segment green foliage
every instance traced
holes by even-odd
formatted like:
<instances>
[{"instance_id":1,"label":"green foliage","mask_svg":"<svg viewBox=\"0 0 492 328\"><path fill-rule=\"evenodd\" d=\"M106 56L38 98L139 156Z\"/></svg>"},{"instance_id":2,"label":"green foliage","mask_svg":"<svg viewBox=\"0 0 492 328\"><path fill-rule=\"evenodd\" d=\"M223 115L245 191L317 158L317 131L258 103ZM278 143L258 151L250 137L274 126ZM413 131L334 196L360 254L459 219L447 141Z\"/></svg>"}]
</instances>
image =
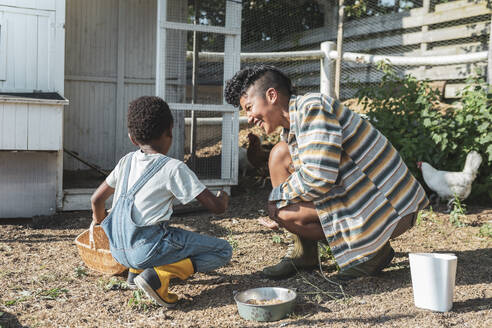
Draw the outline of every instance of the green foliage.
<instances>
[{"instance_id":1,"label":"green foliage","mask_svg":"<svg viewBox=\"0 0 492 328\"><path fill-rule=\"evenodd\" d=\"M463 227L466 225L460 220L466 217L466 207L465 205L461 203L460 199L456 196L455 195L452 212L451 210L449 219L452 224L456 227Z\"/></svg>"},{"instance_id":2,"label":"green foliage","mask_svg":"<svg viewBox=\"0 0 492 328\"><path fill-rule=\"evenodd\" d=\"M423 210L419 211L417 217L415 225L417 226L421 224L424 220L429 220L433 222L437 221L436 220L436 214L433 210L432 206L430 206L428 210Z\"/></svg>"},{"instance_id":3,"label":"green foliage","mask_svg":"<svg viewBox=\"0 0 492 328\"><path fill-rule=\"evenodd\" d=\"M281 241L283 241L281 236L279 235L273 235L272 238L272 242L275 244L279 244L283 242Z\"/></svg>"},{"instance_id":4,"label":"green foliage","mask_svg":"<svg viewBox=\"0 0 492 328\"><path fill-rule=\"evenodd\" d=\"M3 304L6 306L13 306L17 304L27 300L29 298L27 297L20 297L20 298L9 300L4 301Z\"/></svg>"},{"instance_id":5,"label":"green foliage","mask_svg":"<svg viewBox=\"0 0 492 328\"><path fill-rule=\"evenodd\" d=\"M128 303L129 307L135 310L143 312L146 312L152 307L153 301L148 299L144 298L144 293L140 290L137 290L133 291L132 296L129 298Z\"/></svg>"},{"instance_id":6,"label":"green foliage","mask_svg":"<svg viewBox=\"0 0 492 328\"><path fill-rule=\"evenodd\" d=\"M242 43L263 42L279 41L287 35L295 41L296 33L323 26L324 21L322 8L319 6L319 2L315 0L294 1L274 0L242 1ZM225 26L225 21L226 1L222 0L199 0L199 11L197 17L199 24L206 24L216 26ZM198 33L200 40L200 48L205 51L223 51L224 43L224 36L220 34L208 33ZM193 23L195 14L195 10L194 6L197 1L188 1L188 15L187 19L188 23ZM188 50L192 50L192 38L188 39Z\"/></svg>"},{"instance_id":7,"label":"green foliage","mask_svg":"<svg viewBox=\"0 0 492 328\"><path fill-rule=\"evenodd\" d=\"M238 249L239 244L237 240L234 237L232 230L228 229L228 235L227 240L231 246L234 252L235 251Z\"/></svg>"},{"instance_id":8,"label":"green foliage","mask_svg":"<svg viewBox=\"0 0 492 328\"><path fill-rule=\"evenodd\" d=\"M467 84L461 94L461 103L458 104L449 126L451 130L451 146L453 150L463 149L466 152L453 152L449 158L449 166L453 169L460 169L459 163L464 163L467 153L472 150L476 150L482 155L483 159L477 179L474 184L470 198L480 200L483 204L492 198L492 107L490 87L482 77L475 77L473 76L467 79Z\"/></svg>"},{"instance_id":9,"label":"green foliage","mask_svg":"<svg viewBox=\"0 0 492 328\"><path fill-rule=\"evenodd\" d=\"M74 273L75 277L80 278L84 277L88 275L86 268L82 266L78 266L74 269Z\"/></svg>"},{"instance_id":10,"label":"green foliage","mask_svg":"<svg viewBox=\"0 0 492 328\"><path fill-rule=\"evenodd\" d=\"M486 223L481 226L479 231L478 236L484 238L492 238L492 224L488 223Z\"/></svg>"},{"instance_id":11,"label":"green foliage","mask_svg":"<svg viewBox=\"0 0 492 328\"><path fill-rule=\"evenodd\" d=\"M52 289L40 291L37 295L44 299L55 300L62 295L68 293L68 291L67 289L59 288L52 288Z\"/></svg>"},{"instance_id":12,"label":"green foliage","mask_svg":"<svg viewBox=\"0 0 492 328\"><path fill-rule=\"evenodd\" d=\"M363 105L372 124L385 135L398 151L413 174L423 182L415 163L419 161L425 161L440 170L455 171L463 170L466 156L470 151L475 150L481 154L484 159L480 168L478 176L474 183L470 198L482 203L487 203L492 197L492 122L492 115L490 97L487 85L481 77L470 77L461 95L461 101L446 111L440 110L439 92L431 88L427 81L419 81L411 75L401 76L397 75L389 63L381 62L378 67L384 73L380 85L360 88L357 94L359 103Z\"/></svg>"},{"instance_id":13,"label":"green foliage","mask_svg":"<svg viewBox=\"0 0 492 328\"><path fill-rule=\"evenodd\" d=\"M112 277L108 279L99 279L98 282L99 287L106 291L111 290L125 290L129 289L128 285L125 280L121 280L115 277Z\"/></svg>"},{"instance_id":14,"label":"green foliage","mask_svg":"<svg viewBox=\"0 0 492 328\"><path fill-rule=\"evenodd\" d=\"M321 242L318 242L318 246L319 260L321 261L325 260L329 261L335 265L336 270L340 270L340 268L337 263L334 257L330 247L329 245Z\"/></svg>"},{"instance_id":15,"label":"green foliage","mask_svg":"<svg viewBox=\"0 0 492 328\"><path fill-rule=\"evenodd\" d=\"M422 5L422 1L416 1L412 0L408 1L393 1L371 0L344 0L345 10L345 15L347 20L387 14L394 12L400 12L423 6ZM450 1L448 0L432 0L433 5Z\"/></svg>"}]
</instances>

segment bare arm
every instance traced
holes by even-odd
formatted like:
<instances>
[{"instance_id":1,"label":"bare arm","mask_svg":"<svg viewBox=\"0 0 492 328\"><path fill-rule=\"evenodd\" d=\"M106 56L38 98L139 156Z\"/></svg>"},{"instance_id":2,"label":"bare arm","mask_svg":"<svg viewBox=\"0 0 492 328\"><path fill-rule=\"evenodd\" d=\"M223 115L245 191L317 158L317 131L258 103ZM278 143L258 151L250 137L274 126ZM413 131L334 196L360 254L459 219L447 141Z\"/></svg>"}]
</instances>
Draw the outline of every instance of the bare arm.
<instances>
[{"instance_id":1,"label":"bare arm","mask_svg":"<svg viewBox=\"0 0 492 328\"><path fill-rule=\"evenodd\" d=\"M223 191L219 191L216 196L211 193L208 189L203 190L196 198L200 203L212 212L216 214L220 214L225 212L228 206L229 197L227 193Z\"/></svg>"},{"instance_id":2,"label":"bare arm","mask_svg":"<svg viewBox=\"0 0 492 328\"><path fill-rule=\"evenodd\" d=\"M91 197L91 204L93 215L93 220L98 224L102 222L106 216L105 205L105 201L114 193L115 189L111 187L104 181L97 189Z\"/></svg>"}]
</instances>

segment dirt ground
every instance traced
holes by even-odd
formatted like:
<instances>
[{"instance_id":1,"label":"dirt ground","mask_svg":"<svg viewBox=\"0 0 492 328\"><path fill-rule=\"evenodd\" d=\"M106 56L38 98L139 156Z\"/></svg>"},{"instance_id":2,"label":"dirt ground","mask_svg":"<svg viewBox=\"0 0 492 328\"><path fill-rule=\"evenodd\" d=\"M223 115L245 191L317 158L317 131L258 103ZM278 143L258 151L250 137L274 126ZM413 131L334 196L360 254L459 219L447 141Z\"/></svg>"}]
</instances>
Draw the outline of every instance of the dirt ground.
<instances>
[{"instance_id":1,"label":"dirt ground","mask_svg":"<svg viewBox=\"0 0 492 328\"><path fill-rule=\"evenodd\" d=\"M462 228L451 224L448 215L436 210L426 212L418 225L392 242L396 255L391 265L378 277L361 278L340 285L332 280L335 268L331 260L323 256L322 267L326 277L318 270L302 272L287 280L275 281L262 278L260 272L263 267L277 262L287 249L286 234L269 230L258 224L257 219L265 215L264 206L270 189L258 187L252 175L240 179L240 185L234 188L229 211L217 217L202 211L172 218L175 225L219 237L228 240L234 248L232 263L209 274L198 273L186 281L175 281L171 289L179 295L180 301L175 309L165 310L154 305L139 293L128 289L125 284L126 275L111 277L87 269L78 254L74 239L90 225L90 212L61 213L51 217L22 222L2 221L0 228L0 327L13 327L374 327L492 327L492 238L483 227L492 224L492 208L469 207L466 218L461 218ZM416 308L413 303L408 252L454 252L458 258L458 264L453 309L446 313L438 313ZM295 289L298 294L295 310L286 318L277 322L263 323L243 320L238 314L233 294L251 287L278 286Z\"/></svg>"}]
</instances>

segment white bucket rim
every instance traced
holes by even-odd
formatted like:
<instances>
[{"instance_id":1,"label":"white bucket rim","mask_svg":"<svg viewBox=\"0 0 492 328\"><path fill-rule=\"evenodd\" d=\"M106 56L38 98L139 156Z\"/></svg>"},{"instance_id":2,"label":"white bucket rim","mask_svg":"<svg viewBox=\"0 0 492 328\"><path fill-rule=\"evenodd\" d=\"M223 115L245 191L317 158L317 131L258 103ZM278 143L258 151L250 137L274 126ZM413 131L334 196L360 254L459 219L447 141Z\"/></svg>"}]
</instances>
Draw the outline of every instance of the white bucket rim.
<instances>
[{"instance_id":1,"label":"white bucket rim","mask_svg":"<svg viewBox=\"0 0 492 328\"><path fill-rule=\"evenodd\" d=\"M425 257L434 259L447 260L451 261L452 260L456 260L457 258L457 256L453 253L409 253L409 257Z\"/></svg>"}]
</instances>

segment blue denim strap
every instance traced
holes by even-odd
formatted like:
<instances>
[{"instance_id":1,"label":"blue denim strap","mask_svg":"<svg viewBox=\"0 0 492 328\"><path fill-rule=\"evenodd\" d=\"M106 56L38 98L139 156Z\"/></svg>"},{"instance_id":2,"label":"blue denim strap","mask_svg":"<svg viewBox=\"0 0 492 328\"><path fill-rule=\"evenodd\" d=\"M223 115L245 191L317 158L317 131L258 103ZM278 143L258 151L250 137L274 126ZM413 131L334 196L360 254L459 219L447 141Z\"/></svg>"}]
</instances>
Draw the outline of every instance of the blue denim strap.
<instances>
[{"instance_id":1,"label":"blue denim strap","mask_svg":"<svg viewBox=\"0 0 492 328\"><path fill-rule=\"evenodd\" d=\"M131 167L131 163L132 159L136 152L133 152L131 156L128 157L127 162L125 168L125 172L123 178L122 186L121 191L121 195L123 195L127 193L128 189L128 183L129 175Z\"/></svg>"},{"instance_id":2,"label":"blue denim strap","mask_svg":"<svg viewBox=\"0 0 492 328\"><path fill-rule=\"evenodd\" d=\"M153 164L146 168L144 172L133 185L129 191L127 184L126 186L127 191L125 195L131 196L135 195L138 190L156 173L171 159L163 154L159 159L156 160ZM130 171L129 167L131 166L131 158L127 165L128 167L125 173L124 183L128 183L128 176Z\"/></svg>"}]
</instances>

